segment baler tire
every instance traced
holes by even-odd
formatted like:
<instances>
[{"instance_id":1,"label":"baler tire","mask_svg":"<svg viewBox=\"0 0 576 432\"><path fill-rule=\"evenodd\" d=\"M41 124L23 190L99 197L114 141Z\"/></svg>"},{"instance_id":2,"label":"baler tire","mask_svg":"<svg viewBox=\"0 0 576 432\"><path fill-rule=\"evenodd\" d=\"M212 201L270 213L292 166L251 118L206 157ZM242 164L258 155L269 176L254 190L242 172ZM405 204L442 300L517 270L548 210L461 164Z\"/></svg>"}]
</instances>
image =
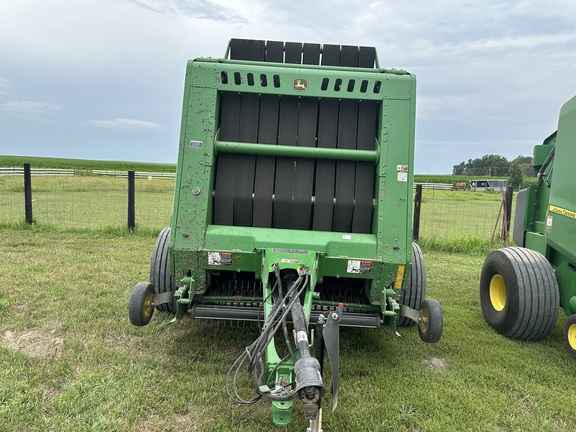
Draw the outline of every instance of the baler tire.
<instances>
[{"instance_id":1,"label":"baler tire","mask_svg":"<svg viewBox=\"0 0 576 432\"><path fill-rule=\"evenodd\" d=\"M152 284L148 282L139 282L134 288L131 294L129 302L129 318L131 323L136 326L146 326L150 321L154 312L154 308L151 303L154 292L154 288Z\"/></svg>"},{"instance_id":2,"label":"baler tire","mask_svg":"<svg viewBox=\"0 0 576 432\"><path fill-rule=\"evenodd\" d=\"M551 265L543 255L536 251L519 247L507 247L491 252L487 257L482 268L480 278L480 300L484 318L487 323L499 333L509 338L523 340L538 340L549 334L556 322L559 310L559 290L557 281Z\"/></svg>"},{"instance_id":3,"label":"baler tire","mask_svg":"<svg viewBox=\"0 0 576 432\"><path fill-rule=\"evenodd\" d=\"M420 306L422 317L422 321L419 326L419 333L421 340L427 343L434 343L440 340L443 328L443 315L440 303L434 299L424 299Z\"/></svg>"},{"instance_id":4,"label":"baler tire","mask_svg":"<svg viewBox=\"0 0 576 432\"><path fill-rule=\"evenodd\" d=\"M169 241L170 237L170 227L166 227L160 232L155 243L150 262L150 280L155 290L155 294L161 294L167 292L172 292L176 290L175 278L170 273ZM163 303L156 308L161 311L175 314L175 309L173 303Z\"/></svg>"},{"instance_id":5,"label":"baler tire","mask_svg":"<svg viewBox=\"0 0 576 432\"><path fill-rule=\"evenodd\" d=\"M574 358L576 358L576 314L574 314L569 316L564 326L564 338L566 349L570 355Z\"/></svg>"},{"instance_id":6,"label":"baler tire","mask_svg":"<svg viewBox=\"0 0 576 432\"><path fill-rule=\"evenodd\" d=\"M426 295L426 274L423 254L418 244L412 242L412 261L411 268L406 289L401 294L399 301L399 303L407 306L413 309L417 309ZM410 327L417 323L409 318L405 317L400 317L398 320L398 327Z\"/></svg>"}]
</instances>

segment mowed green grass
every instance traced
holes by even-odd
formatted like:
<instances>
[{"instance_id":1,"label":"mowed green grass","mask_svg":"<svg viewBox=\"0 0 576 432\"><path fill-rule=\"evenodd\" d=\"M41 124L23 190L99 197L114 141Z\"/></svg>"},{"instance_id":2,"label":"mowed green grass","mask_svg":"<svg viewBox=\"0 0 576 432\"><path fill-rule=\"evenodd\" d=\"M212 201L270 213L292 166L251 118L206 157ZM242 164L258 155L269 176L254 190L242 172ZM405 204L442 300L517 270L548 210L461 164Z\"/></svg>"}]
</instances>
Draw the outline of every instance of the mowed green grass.
<instances>
[{"instance_id":1,"label":"mowed green grass","mask_svg":"<svg viewBox=\"0 0 576 432\"><path fill-rule=\"evenodd\" d=\"M128 189L128 182L126 178L93 176L32 176L33 219L37 225L65 229L127 227ZM174 179L153 178L147 179L137 178L135 182L136 223L138 228L159 229L169 225L173 199ZM19 176L1 176L0 181L0 190L2 197L0 204L0 225L13 225L24 221L24 205L23 178Z\"/></svg>"},{"instance_id":2,"label":"mowed green grass","mask_svg":"<svg viewBox=\"0 0 576 432\"><path fill-rule=\"evenodd\" d=\"M176 325L168 324L169 317L156 312L149 326L137 329L129 323L126 306L134 283L148 279L149 257L156 237L149 235L116 235L5 229L0 232L0 431L304 431L307 424L297 403L290 428L275 428L271 422L270 403L264 400L253 406L238 406L231 402L224 391L224 377L233 360L258 336L255 325L213 324L186 318ZM388 329L341 329L340 400L335 413L324 412L324 431L576 431L574 410L576 390L572 384L576 363L564 350L562 335L563 313L552 333L544 341L528 343L508 340L494 332L483 320L478 299L478 280L483 254L451 254L425 250L429 295L443 304L445 324L442 340L432 346L419 341L417 328L402 329L400 338ZM252 393L249 387L244 389L246 397ZM324 406L332 402L327 396Z\"/></svg>"},{"instance_id":3,"label":"mowed green grass","mask_svg":"<svg viewBox=\"0 0 576 432\"><path fill-rule=\"evenodd\" d=\"M127 226L127 178L89 176L58 176L52 177L32 176L33 219L38 226L66 229L82 229L121 228ZM497 225L495 240L500 237L502 213L499 217L502 198L500 193L430 190L424 189L421 210L420 235L422 242L468 244L470 239L480 239L484 244L488 243ZM169 225L174 192L174 179L136 179L136 224L138 228L158 230ZM19 225L24 219L23 180L21 176L5 176L0 178L0 226Z\"/></svg>"}]
</instances>

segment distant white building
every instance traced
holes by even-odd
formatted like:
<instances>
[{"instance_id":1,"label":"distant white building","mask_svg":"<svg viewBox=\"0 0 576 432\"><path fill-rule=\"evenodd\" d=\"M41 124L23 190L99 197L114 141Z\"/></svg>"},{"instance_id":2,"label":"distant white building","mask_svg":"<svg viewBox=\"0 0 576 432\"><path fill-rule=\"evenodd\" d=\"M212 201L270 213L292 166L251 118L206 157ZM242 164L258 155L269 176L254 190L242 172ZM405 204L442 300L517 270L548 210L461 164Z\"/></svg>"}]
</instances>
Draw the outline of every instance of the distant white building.
<instances>
[{"instance_id":1,"label":"distant white building","mask_svg":"<svg viewBox=\"0 0 576 432\"><path fill-rule=\"evenodd\" d=\"M501 191L506 189L507 185L507 180L497 179L480 179L474 180L469 181L470 191Z\"/></svg>"}]
</instances>

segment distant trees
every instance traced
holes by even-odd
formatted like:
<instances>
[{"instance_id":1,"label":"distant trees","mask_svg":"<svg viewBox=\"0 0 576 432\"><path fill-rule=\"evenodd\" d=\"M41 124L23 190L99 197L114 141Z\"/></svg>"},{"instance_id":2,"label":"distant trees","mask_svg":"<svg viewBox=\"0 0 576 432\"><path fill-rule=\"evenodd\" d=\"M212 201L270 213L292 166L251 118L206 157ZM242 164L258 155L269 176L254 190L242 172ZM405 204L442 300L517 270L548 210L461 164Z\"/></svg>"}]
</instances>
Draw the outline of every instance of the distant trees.
<instances>
[{"instance_id":1,"label":"distant trees","mask_svg":"<svg viewBox=\"0 0 576 432\"><path fill-rule=\"evenodd\" d=\"M516 162L518 162L524 176L525 177L535 177L536 173L532 165L532 157L530 156L518 156L510 163L512 164Z\"/></svg>"},{"instance_id":2,"label":"distant trees","mask_svg":"<svg viewBox=\"0 0 576 432\"><path fill-rule=\"evenodd\" d=\"M517 157L511 164L509 172L508 185L517 188L523 183L524 177L522 167L520 162Z\"/></svg>"},{"instance_id":3,"label":"distant trees","mask_svg":"<svg viewBox=\"0 0 576 432\"><path fill-rule=\"evenodd\" d=\"M515 162L523 177L534 177L535 173L531 165L531 156L519 156L510 162L505 157L498 155L491 154L485 155L480 158L472 159L453 166L453 175L480 176L494 176L505 177L511 175L510 169Z\"/></svg>"}]
</instances>

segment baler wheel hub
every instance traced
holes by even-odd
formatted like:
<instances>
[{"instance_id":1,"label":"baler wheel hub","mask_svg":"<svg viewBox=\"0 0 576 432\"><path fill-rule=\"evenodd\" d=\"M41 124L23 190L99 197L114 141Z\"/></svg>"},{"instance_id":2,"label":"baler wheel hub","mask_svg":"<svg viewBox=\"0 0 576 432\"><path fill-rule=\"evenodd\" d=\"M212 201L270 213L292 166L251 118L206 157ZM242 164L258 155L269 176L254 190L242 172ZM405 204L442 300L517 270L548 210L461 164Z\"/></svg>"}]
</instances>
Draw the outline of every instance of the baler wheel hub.
<instances>
[{"instance_id":1,"label":"baler wheel hub","mask_svg":"<svg viewBox=\"0 0 576 432\"><path fill-rule=\"evenodd\" d=\"M576 314L574 314L569 316L564 327L564 336L565 346L569 354L574 358L576 358Z\"/></svg>"},{"instance_id":2,"label":"baler wheel hub","mask_svg":"<svg viewBox=\"0 0 576 432\"><path fill-rule=\"evenodd\" d=\"M505 306L506 302L506 288L505 283L503 277L499 274L494 274L490 282L489 292L491 303L495 310L499 312L503 310Z\"/></svg>"},{"instance_id":3,"label":"baler wheel hub","mask_svg":"<svg viewBox=\"0 0 576 432\"><path fill-rule=\"evenodd\" d=\"M571 326L570 324L567 334L568 332L568 341L572 349L576 349L576 324L572 324Z\"/></svg>"}]
</instances>

